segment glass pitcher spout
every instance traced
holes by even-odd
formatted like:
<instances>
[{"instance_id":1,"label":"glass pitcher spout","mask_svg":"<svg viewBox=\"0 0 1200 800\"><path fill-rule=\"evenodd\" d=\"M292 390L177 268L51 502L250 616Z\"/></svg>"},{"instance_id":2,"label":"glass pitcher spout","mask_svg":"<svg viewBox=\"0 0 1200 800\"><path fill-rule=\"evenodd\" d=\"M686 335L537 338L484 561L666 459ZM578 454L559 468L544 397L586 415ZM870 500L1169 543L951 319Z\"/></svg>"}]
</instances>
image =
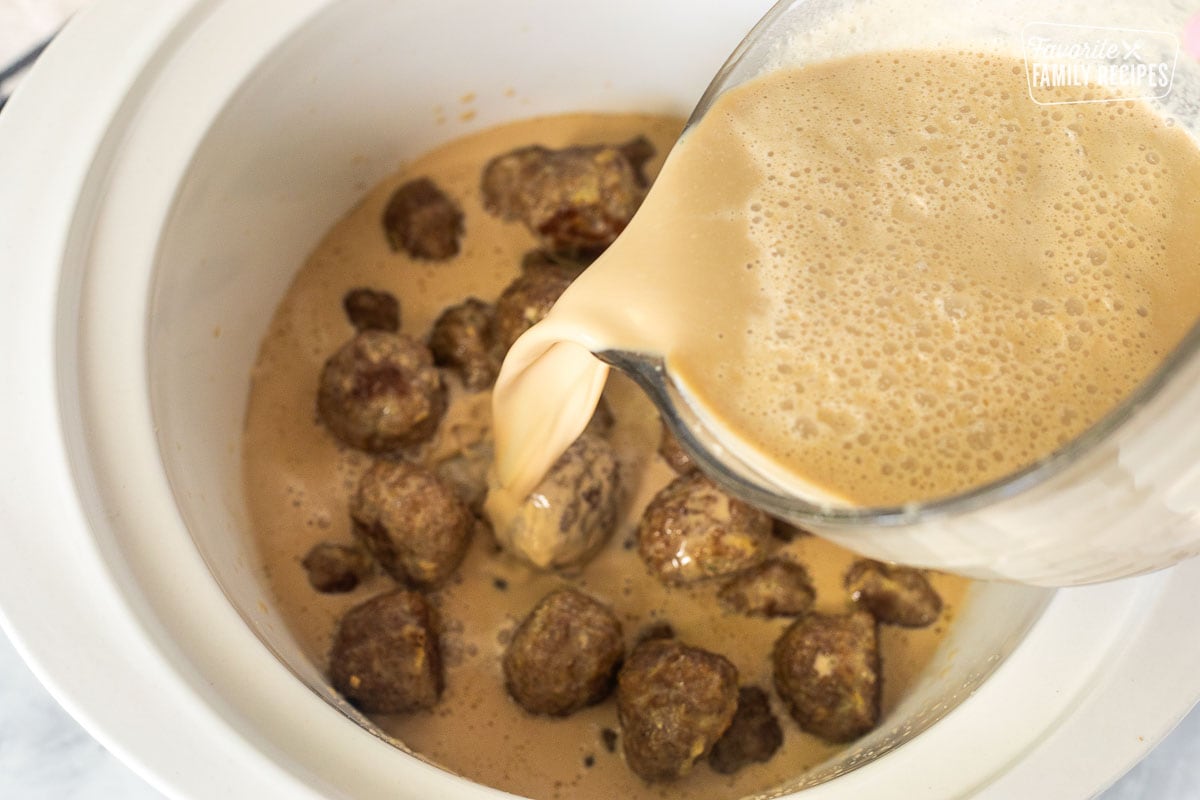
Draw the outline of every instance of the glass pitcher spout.
<instances>
[{"instance_id":1,"label":"glass pitcher spout","mask_svg":"<svg viewBox=\"0 0 1200 800\"><path fill-rule=\"evenodd\" d=\"M835 507L796 496L723 443L722 439L693 408L670 376L664 360L661 356L613 350L596 353L600 360L630 377L646 394L659 410L663 422L696 465L726 491L778 517L801 523L836 513Z\"/></svg>"}]
</instances>

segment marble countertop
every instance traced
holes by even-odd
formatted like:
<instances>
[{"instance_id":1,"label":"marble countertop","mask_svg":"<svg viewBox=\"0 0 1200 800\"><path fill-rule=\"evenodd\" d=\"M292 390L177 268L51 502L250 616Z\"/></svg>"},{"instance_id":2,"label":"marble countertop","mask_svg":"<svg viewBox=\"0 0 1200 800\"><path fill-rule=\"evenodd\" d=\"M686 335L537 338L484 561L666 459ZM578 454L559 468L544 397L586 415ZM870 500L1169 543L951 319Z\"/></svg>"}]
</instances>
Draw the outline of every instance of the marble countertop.
<instances>
[{"instance_id":1,"label":"marble countertop","mask_svg":"<svg viewBox=\"0 0 1200 800\"><path fill-rule=\"evenodd\" d=\"M7 639L0 633L0 799L19 800L161 800L163 796L103 748L68 715L41 686ZM1200 707L1196 708L1151 754L1102 796L1098 800L1195 800L1200 797Z\"/></svg>"},{"instance_id":2,"label":"marble countertop","mask_svg":"<svg viewBox=\"0 0 1200 800\"><path fill-rule=\"evenodd\" d=\"M103 748L54 701L29 670L6 637L0 634L0 798L15 800L153 800L164 796ZM1195 709L1144 761L1101 796L1101 800L1195 800L1200 797L1200 708ZM0 70L36 42L53 33L68 15L84 5L89 0L0 0ZM6 81L0 90L9 90L16 80Z\"/></svg>"}]
</instances>

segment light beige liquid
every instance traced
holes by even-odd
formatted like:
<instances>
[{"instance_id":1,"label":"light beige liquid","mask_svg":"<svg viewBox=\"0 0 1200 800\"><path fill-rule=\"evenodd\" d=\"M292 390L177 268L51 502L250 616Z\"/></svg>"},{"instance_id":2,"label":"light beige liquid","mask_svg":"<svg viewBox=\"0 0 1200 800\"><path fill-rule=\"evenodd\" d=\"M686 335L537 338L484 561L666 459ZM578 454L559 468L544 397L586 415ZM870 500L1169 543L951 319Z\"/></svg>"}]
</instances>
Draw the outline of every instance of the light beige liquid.
<instances>
[{"instance_id":1,"label":"light beige liquid","mask_svg":"<svg viewBox=\"0 0 1200 800\"><path fill-rule=\"evenodd\" d=\"M523 226L499 221L481 208L478 185L485 162L502 152L536 142L550 147L624 141L642 133L652 140L661 156L648 166L654 173L683 125L675 118L586 114L539 119L507 125L454 141L424 156L371 190L349 215L333 227L297 275L273 317L254 369L243 444L245 496L274 603L303 654L324 668L338 619L347 609L396 585L380 573L346 596L318 594L309 585L300 560L317 542L352 542L347 502L371 457L341 445L315 419L315 393L322 364L353 332L340 307L345 291L361 285L391 291L401 302L403 331L421 338L442 310L470 295L493 300L518 273L521 256L536 245ZM583 800L670 798L705 800L742 797L787 783L840 749L801 732L772 697L785 735L784 748L771 760L726 778L701 764L682 782L648 787L602 744L601 730L620 728L612 699L562 720L528 715L506 695L500 661L509 634L541 597L568 581L613 607L623 625L628 647L645 627L666 619L684 641L726 655L738 668L742 682L770 688L769 652L789 620L760 620L724 611L715 599L716 586L670 590L649 574L630 543L643 507L674 475L655 454L659 427L655 410L630 382L615 380L606 392L617 422L610 439L619 454L625 491L618 528L600 554L572 579L536 572L498 551L488 535L476 535L466 558L451 581L430 596L441 618L447 689L434 711L374 719L380 727L416 754L475 781L533 798ZM461 253L448 262L421 262L390 251L379 224L384 206L396 186L420 175L429 176L462 206L467 225ZM924 630L882 629L883 710L892 710L924 670L961 604L966 581L948 575L930 576L947 609L935 626ZM429 464L491 434L490 393L468 394L450 377L451 405L434 441L419 457ZM854 557L816 538L803 537L781 548L813 572L821 610L837 611L847 602L841 579Z\"/></svg>"},{"instance_id":2,"label":"light beige liquid","mask_svg":"<svg viewBox=\"0 0 1200 800\"><path fill-rule=\"evenodd\" d=\"M1039 106L1029 99L1022 62L1006 56L947 51L866 55L774 73L727 92L680 141L634 222L597 263L565 294L547 320L514 346L497 385L498 480L521 496L582 425L603 369L583 352L611 349L662 355L672 376L731 445L804 495L848 505L883 506L950 495L1004 476L1051 453L1102 417L1143 380L1193 325L1200 310L1200 152L1194 142L1138 101ZM549 427L545 415L551 407L577 411Z\"/></svg>"}]
</instances>

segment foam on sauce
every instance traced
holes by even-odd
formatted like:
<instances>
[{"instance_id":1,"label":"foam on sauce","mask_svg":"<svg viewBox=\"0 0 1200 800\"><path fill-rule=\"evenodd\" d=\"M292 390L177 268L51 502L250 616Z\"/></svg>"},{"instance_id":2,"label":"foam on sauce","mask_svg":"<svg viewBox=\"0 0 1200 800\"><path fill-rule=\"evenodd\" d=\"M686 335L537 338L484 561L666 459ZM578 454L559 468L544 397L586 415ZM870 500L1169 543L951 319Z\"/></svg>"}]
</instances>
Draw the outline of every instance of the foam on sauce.
<instances>
[{"instance_id":1,"label":"foam on sauce","mask_svg":"<svg viewBox=\"0 0 1200 800\"><path fill-rule=\"evenodd\" d=\"M682 127L678 119L632 115L571 115L516 123L457 140L417 160L376 187L324 239L298 274L274 315L253 373L243 448L245 493L258 545L276 605L302 653L324 668L337 621L347 609L395 586L378 574L347 595L319 595L309 586L299 559L317 542L352 542L347 501L372 458L338 443L315 419L315 394L322 363L353 333L340 304L347 289L364 286L391 291L401 302L403 331L423 337L441 310L471 295L493 300L517 273L521 256L535 245L525 228L493 218L480 207L479 178L486 160L507 150L537 142L550 146L625 141L638 133L649 136L661 156L649 166L652 175ZM620 455L625 492L619 527L601 553L572 579L535 572L497 551L487 535L477 535L454 579L431 595L443 622L442 642L446 663L446 693L434 711L374 719L377 724L415 753L475 781L535 798L694 798L708 800L741 797L784 784L839 750L801 732L770 692L785 735L784 748L767 764L752 766L729 778L700 764L682 782L646 786L603 744L602 729L619 730L613 699L564 719L533 718L507 697L499 661L510 633L542 596L568 581L611 606L620 618L630 647L642 629L662 619L671 622L682 641L724 654L739 668L741 681L770 689L768 653L789 620L761 620L724 612L714 600L715 586L669 590L648 574L635 550L627 547L644 505L673 475L655 454L659 426L654 409L630 382L617 379L605 391L617 421L610 438ZM385 203L396 186L422 174L430 177L462 206L467 225L461 254L446 263L419 262L389 250L379 223ZM894 708L933 655L962 598L965 580L939 575L930 576L947 607L936 626L921 630L882 629L884 712ZM467 394L450 376L452 404L435 440L416 457L430 464L490 434L490 393ZM815 579L820 610L838 610L847 602L840 581L853 556L818 539L805 536L781 548L807 565Z\"/></svg>"},{"instance_id":2,"label":"foam on sauce","mask_svg":"<svg viewBox=\"0 0 1200 800\"><path fill-rule=\"evenodd\" d=\"M562 423L560 441L541 452L521 414L538 415L529 395L550 378L536 360L547 347L565 339L597 352L609 349L658 354L704 418L727 433L723 440L802 495L859 506L892 505L950 495L1003 477L1049 454L1093 424L1138 385L1193 326L1200 311L1200 152L1194 142L1139 101L1040 106L1029 100L1022 62L1002 54L912 51L857 56L763 76L722 95L672 154L640 212L618 242L568 291L547 320L516 345L497 386L499 480L521 495L577 425ZM564 380L562 395L581 394ZM541 403L556 403L542 387Z\"/></svg>"}]
</instances>

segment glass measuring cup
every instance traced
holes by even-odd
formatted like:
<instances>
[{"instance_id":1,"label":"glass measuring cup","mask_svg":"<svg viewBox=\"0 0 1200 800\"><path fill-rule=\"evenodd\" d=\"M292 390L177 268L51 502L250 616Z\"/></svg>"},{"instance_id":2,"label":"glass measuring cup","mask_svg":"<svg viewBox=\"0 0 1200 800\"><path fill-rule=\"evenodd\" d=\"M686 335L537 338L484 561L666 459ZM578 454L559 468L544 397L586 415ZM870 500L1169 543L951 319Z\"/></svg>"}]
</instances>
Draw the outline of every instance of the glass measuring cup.
<instances>
[{"instance_id":1,"label":"glass measuring cup","mask_svg":"<svg viewBox=\"0 0 1200 800\"><path fill-rule=\"evenodd\" d=\"M798 495L746 457L727 434L709 424L672 375L664 358L647 350L607 351L564 327L561 339L577 343L557 349L558 376L569 375L583 401L598 395L604 368L584 365L572 347L594 351L601 360L630 374L650 395L686 451L726 489L760 507L868 556L970 575L1052 585L1094 582L1161 568L1200 551L1200 458L1200 431L1188 431L1188 415L1200 407L1200 390L1195 390L1200 333L1194 328L1162 366L1125 400L1077 438L1024 469L948 498L891 507L851 507ZM780 2L755 28L722 69L693 114L689 128L701 119L721 93L773 68L874 50L964 46L1022 52L1033 36L1066 29L1104 31L1141 43L1141 58L1167 58L1189 24L1189 10L1171 3L1119 3L1100 9L1070 3L1049 10L1031 2L976 3L967 11L950 3L826 2ZM1200 68L1186 49L1174 63L1172 91L1154 102L1192 135L1200 126Z\"/></svg>"}]
</instances>

